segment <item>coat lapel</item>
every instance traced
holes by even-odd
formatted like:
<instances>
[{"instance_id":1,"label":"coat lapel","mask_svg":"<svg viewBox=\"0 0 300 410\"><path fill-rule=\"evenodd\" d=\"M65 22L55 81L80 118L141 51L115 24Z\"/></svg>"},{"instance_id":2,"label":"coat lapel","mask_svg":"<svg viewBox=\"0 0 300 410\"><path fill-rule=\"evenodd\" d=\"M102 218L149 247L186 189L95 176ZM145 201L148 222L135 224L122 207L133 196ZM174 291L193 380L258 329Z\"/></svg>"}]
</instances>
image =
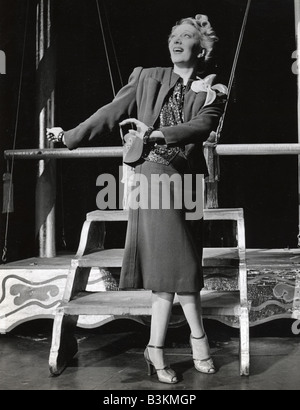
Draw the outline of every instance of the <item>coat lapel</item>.
<instances>
[{"instance_id":1,"label":"coat lapel","mask_svg":"<svg viewBox=\"0 0 300 410\"><path fill-rule=\"evenodd\" d=\"M155 124L159 116L166 98L168 95L171 89L173 88L180 77L176 74L174 73L173 68L168 68L164 73L164 74L161 80L161 86L158 95L157 102L155 105L155 110L153 114L153 125Z\"/></svg>"},{"instance_id":2,"label":"coat lapel","mask_svg":"<svg viewBox=\"0 0 300 410\"><path fill-rule=\"evenodd\" d=\"M179 75L174 73L173 68L168 68L165 72L163 77L161 81L162 86L160 91L159 98L159 106L161 103L161 109L166 97L171 89L173 88L180 77Z\"/></svg>"},{"instance_id":3,"label":"coat lapel","mask_svg":"<svg viewBox=\"0 0 300 410\"><path fill-rule=\"evenodd\" d=\"M174 73L173 68L168 68L163 70L162 70L160 74L153 78L153 82L151 85L152 89L150 90L148 94L157 95L156 101L151 110L146 110L145 114L146 116L142 119L148 124L154 126L158 119L164 103L171 89L175 87L176 83L180 77L178 74ZM206 97L206 93L196 93L189 87L185 97L184 110L185 120L188 121L195 115L195 110L197 111L204 105ZM195 77L193 76L190 81L192 82Z\"/></svg>"},{"instance_id":4,"label":"coat lapel","mask_svg":"<svg viewBox=\"0 0 300 410\"><path fill-rule=\"evenodd\" d=\"M192 84L197 78L197 71L196 68L188 84L188 91L186 92L184 106L184 117L186 121L190 121L194 114L195 114L193 109L196 105L199 110L203 104L204 105L206 94L202 93L196 94L191 88Z\"/></svg>"}]
</instances>

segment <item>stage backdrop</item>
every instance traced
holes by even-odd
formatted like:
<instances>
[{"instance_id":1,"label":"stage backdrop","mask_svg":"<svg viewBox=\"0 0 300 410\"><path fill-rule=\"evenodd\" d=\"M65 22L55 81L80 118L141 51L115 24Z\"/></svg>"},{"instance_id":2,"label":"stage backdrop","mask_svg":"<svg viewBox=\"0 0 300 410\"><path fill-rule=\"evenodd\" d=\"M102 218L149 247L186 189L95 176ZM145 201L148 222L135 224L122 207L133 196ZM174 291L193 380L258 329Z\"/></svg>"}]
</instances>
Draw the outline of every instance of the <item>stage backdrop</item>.
<instances>
[{"instance_id":1,"label":"stage backdrop","mask_svg":"<svg viewBox=\"0 0 300 410\"><path fill-rule=\"evenodd\" d=\"M235 83L222 138L222 143L297 143L297 79L292 70L292 54L295 49L294 16L294 0L253 0ZM208 14L220 37L215 63L211 70L217 70L225 82L228 78L246 3L241 0L197 0L173 4L174 0L99 0L107 38L116 88L122 87L110 42L113 38L122 78L125 84L134 67L166 66L170 65L167 43L168 35L172 26L178 19L199 13ZM249 248L272 248L297 247L298 219L297 157L231 157L221 159L220 207L244 207L246 218L247 244ZM57 124L67 129L75 126L113 98L95 0L54 0L57 53L56 80L56 108ZM96 179L101 172L111 172L117 175L120 162L108 160L70 160L58 163L57 250L74 251L77 247L81 228L86 213L95 209L97 192ZM26 8L26 0L0 0L0 50L5 51L7 58L7 75L0 75L0 150L1 154L0 175L6 170L2 155L3 150L12 148L15 120ZM13 260L37 255L34 221L36 164L32 162L17 162L15 170L15 213L11 216L9 243L9 259ZM35 0L30 2L30 12L17 138L17 148L37 147L35 44ZM104 138L101 144L108 146L120 144L119 135L112 135ZM122 242L126 228L121 234L112 231L108 240ZM6 216L1 215L0 240L2 251ZM63 231L65 231L66 248L64 248Z\"/></svg>"}]
</instances>

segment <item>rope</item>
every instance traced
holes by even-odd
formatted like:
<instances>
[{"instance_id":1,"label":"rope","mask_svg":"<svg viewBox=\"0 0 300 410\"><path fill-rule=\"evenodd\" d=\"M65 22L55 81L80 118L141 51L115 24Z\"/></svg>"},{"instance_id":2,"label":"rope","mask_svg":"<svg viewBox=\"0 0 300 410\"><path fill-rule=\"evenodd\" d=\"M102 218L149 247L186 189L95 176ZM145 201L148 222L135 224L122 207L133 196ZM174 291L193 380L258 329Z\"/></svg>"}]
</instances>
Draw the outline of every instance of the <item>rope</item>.
<instances>
[{"instance_id":1,"label":"rope","mask_svg":"<svg viewBox=\"0 0 300 410\"><path fill-rule=\"evenodd\" d=\"M106 19L108 26L108 30L110 37L112 47L116 63L120 81L121 86L122 86L123 88L124 84L118 59L114 42L112 34L110 27L109 21L106 8L105 1L103 0L103 5Z\"/></svg>"},{"instance_id":2,"label":"rope","mask_svg":"<svg viewBox=\"0 0 300 410\"><path fill-rule=\"evenodd\" d=\"M13 149L15 151L16 146L18 127L19 122L20 106L21 100L22 84L24 69L25 56L27 36L28 31L29 9L29 0L27 0L26 17L25 21L24 36L22 57L21 64L19 83L18 95L16 116L14 132ZM8 238L10 217L10 213L11 212L7 212L6 221L5 235L3 251L2 256L2 262L5 263L7 262L8 242ZM12 197L13 178L14 172L15 157L14 154L12 158L11 169L11 177L9 189L8 206L8 211L11 203Z\"/></svg>"},{"instance_id":3,"label":"rope","mask_svg":"<svg viewBox=\"0 0 300 410\"><path fill-rule=\"evenodd\" d=\"M232 90L235 78L237 66L245 33L248 20L251 3L252 0L248 0L248 1L241 30L237 47L229 81L228 88L228 96L225 107L224 112L220 120L219 126L216 132L217 136L217 142L219 142L222 131L223 130L224 122L228 108L229 104L230 97Z\"/></svg>"},{"instance_id":4,"label":"rope","mask_svg":"<svg viewBox=\"0 0 300 410\"><path fill-rule=\"evenodd\" d=\"M105 52L107 61L112 89L114 97L116 97L116 90L115 88L113 76L112 69L109 56L107 43L105 35L104 26L102 18L99 4L99 0L96 0L97 9L98 13L99 21L103 39L104 43Z\"/></svg>"},{"instance_id":5,"label":"rope","mask_svg":"<svg viewBox=\"0 0 300 410\"><path fill-rule=\"evenodd\" d=\"M61 199L61 208L62 226L62 246L65 251L67 248L66 234L65 223L65 209L64 202L65 204L64 197L64 192L63 173L63 165L61 160L60 165L61 163L60 172L60 181Z\"/></svg>"}]
</instances>

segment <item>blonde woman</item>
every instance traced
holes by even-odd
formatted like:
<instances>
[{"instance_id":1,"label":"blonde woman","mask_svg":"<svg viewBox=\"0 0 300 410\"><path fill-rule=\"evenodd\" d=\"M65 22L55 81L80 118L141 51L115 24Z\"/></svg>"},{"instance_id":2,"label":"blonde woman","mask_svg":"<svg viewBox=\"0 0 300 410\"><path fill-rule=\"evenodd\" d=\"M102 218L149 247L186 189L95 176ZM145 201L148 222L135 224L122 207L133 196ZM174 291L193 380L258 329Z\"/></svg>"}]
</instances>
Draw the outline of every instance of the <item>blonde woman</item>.
<instances>
[{"instance_id":1,"label":"blonde woman","mask_svg":"<svg viewBox=\"0 0 300 410\"><path fill-rule=\"evenodd\" d=\"M65 132L60 128L48 129L48 137L50 141L63 141L69 149L74 149L98 136L119 126L131 126L130 135L137 143L132 144L127 158L135 168L135 175L146 177L149 182L149 192L153 188L151 176L158 175L177 176L183 180L186 174L195 176L206 174L207 170L203 152L203 144L217 127L224 108L227 90L225 86L215 83L215 74L205 78L198 77L198 69L209 60L215 44L218 39L207 17L203 15L198 15L194 18L185 18L178 22L172 30L169 39L169 50L173 66L169 68L153 68L149 69L137 68L133 71L128 84L120 91L112 103L103 107L92 116L74 129ZM185 209L179 209L175 206L176 186L171 183L163 189L169 189L170 209L151 209L151 201L147 207L130 208L124 260L120 280L120 289L145 289L153 291L151 331L150 340L145 352L145 358L150 376L156 374L161 383L175 384L179 381L175 372L167 365L163 350L175 295L177 294L191 331L190 341L196 370L202 373L213 374L215 370L202 320L200 291L203 287L202 260L202 251L203 219L187 221Z\"/></svg>"}]
</instances>

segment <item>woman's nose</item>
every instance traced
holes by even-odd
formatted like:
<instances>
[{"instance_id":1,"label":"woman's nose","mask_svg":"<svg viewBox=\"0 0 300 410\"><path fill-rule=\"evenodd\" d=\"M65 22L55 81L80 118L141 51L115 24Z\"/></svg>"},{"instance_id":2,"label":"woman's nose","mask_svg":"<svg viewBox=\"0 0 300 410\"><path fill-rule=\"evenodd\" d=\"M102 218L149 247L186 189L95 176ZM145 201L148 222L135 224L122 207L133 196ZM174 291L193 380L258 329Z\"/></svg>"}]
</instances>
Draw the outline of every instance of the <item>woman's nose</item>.
<instances>
[{"instance_id":1,"label":"woman's nose","mask_svg":"<svg viewBox=\"0 0 300 410\"><path fill-rule=\"evenodd\" d=\"M174 39L174 43L177 44L181 44L182 42L181 38L179 37L178 37Z\"/></svg>"}]
</instances>

